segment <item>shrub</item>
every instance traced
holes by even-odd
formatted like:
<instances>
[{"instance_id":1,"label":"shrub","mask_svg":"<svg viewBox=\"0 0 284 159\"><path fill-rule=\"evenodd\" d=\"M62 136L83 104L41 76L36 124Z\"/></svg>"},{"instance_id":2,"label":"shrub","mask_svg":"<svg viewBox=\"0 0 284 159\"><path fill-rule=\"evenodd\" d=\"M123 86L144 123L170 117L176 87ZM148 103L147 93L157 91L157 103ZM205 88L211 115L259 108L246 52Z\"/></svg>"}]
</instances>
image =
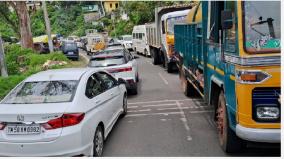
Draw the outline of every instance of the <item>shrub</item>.
<instances>
[{"instance_id":1,"label":"shrub","mask_svg":"<svg viewBox=\"0 0 284 159\"><path fill-rule=\"evenodd\" d=\"M61 52L57 52L48 54L39 54L31 49L25 49L20 46L16 44L12 44L14 45L9 45L5 46L5 50L6 58L5 58L8 71L9 77L3 78L5 77L0 77L0 99L4 98L5 95L19 83L27 77L38 72L42 71L42 66L47 60L64 61L69 62L68 58L63 54ZM20 63L17 62L19 56L20 56L24 57L24 61ZM53 66L49 69L62 68L67 66L67 65L65 66ZM25 72L20 73L20 68L26 68Z\"/></svg>"},{"instance_id":2,"label":"shrub","mask_svg":"<svg viewBox=\"0 0 284 159\"><path fill-rule=\"evenodd\" d=\"M5 78L1 77L0 78L0 99L2 99L8 94L11 89L13 89L13 88L27 77L27 75L13 75L15 76L10 76Z\"/></svg>"}]
</instances>

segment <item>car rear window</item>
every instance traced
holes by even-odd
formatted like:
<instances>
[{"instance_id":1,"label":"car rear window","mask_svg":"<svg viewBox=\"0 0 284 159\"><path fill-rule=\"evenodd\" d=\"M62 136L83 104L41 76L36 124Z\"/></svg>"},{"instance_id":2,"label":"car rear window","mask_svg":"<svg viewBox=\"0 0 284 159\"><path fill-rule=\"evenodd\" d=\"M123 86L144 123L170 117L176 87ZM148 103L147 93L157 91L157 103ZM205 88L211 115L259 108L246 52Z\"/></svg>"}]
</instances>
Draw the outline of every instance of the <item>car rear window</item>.
<instances>
[{"instance_id":1,"label":"car rear window","mask_svg":"<svg viewBox=\"0 0 284 159\"><path fill-rule=\"evenodd\" d=\"M76 50L77 48L77 47L76 43L66 43L64 46L64 50Z\"/></svg>"},{"instance_id":2,"label":"car rear window","mask_svg":"<svg viewBox=\"0 0 284 159\"><path fill-rule=\"evenodd\" d=\"M125 64L126 61L125 60L124 56L107 56L103 57L100 57L94 58L90 60L89 65L91 67L105 67L118 65Z\"/></svg>"},{"instance_id":3,"label":"car rear window","mask_svg":"<svg viewBox=\"0 0 284 159\"><path fill-rule=\"evenodd\" d=\"M9 94L2 102L4 104L27 104L48 103L70 102L71 102L76 91L77 86L78 82L77 80L65 80L63 81L46 81L26 82L22 83L13 90Z\"/></svg>"}]
</instances>

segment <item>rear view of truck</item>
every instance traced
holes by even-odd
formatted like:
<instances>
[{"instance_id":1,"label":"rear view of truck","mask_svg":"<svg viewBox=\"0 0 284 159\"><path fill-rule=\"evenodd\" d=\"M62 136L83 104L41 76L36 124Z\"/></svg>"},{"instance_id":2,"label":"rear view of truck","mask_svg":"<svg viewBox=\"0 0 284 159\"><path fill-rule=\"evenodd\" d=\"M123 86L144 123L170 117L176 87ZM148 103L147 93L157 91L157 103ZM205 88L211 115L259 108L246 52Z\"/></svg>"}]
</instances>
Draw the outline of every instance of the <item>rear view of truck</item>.
<instances>
[{"instance_id":1,"label":"rear view of truck","mask_svg":"<svg viewBox=\"0 0 284 159\"><path fill-rule=\"evenodd\" d=\"M154 65L161 64L162 64L168 72L172 72L172 71L175 66L176 58L175 60L174 51L174 39L173 28L175 23L178 23L183 21L189 11L195 3L191 3L189 4L183 5L179 5L155 8L155 23L151 24L147 32L148 36L149 36L148 41L150 49L150 53L152 58L152 62Z\"/></svg>"}]
</instances>

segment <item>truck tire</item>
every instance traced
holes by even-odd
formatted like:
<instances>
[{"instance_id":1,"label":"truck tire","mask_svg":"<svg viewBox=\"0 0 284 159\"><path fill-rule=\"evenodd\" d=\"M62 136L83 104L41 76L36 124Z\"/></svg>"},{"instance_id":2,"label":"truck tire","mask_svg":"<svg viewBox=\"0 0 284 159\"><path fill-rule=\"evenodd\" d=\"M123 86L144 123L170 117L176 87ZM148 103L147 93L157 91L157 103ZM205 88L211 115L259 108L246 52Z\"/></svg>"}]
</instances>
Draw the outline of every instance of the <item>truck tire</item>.
<instances>
[{"instance_id":1,"label":"truck tire","mask_svg":"<svg viewBox=\"0 0 284 159\"><path fill-rule=\"evenodd\" d=\"M153 50L152 53L152 63L155 65L159 64L159 58L157 52Z\"/></svg>"},{"instance_id":2,"label":"truck tire","mask_svg":"<svg viewBox=\"0 0 284 159\"><path fill-rule=\"evenodd\" d=\"M188 82L185 76L185 72L184 74L183 70L181 70L181 81L183 92L185 96L190 97L195 96L197 94L195 88L190 84L192 83Z\"/></svg>"},{"instance_id":3,"label":"truck tire","mask_svg":"<svg viewBox=\"0 0 284 159\"><path fill-rule=\"evenodd\" d=\"M217 111L217 118L216 122L218 134L219 142L221 147L226 153L230 153L239 152L242 148L243 141L239 138L238 138L233 130L229 127L228 115L226 107L226 103L224 93L223 91L220 91L218 102Z\"/></svg>"}]
</instances>

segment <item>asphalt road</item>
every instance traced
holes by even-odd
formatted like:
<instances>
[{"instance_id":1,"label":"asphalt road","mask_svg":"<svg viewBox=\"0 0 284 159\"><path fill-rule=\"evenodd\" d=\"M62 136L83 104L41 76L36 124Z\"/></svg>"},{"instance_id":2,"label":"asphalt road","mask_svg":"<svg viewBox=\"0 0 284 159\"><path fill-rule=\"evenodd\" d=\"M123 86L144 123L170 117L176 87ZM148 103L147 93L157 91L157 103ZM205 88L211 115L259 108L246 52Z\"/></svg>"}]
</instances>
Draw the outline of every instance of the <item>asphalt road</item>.
<instances>
[{"instance_id":1,"label":"asphalt road","mask_svg":"<svg viewBox=\"0 0 284 159\"><path fill-rule=\"evenodd\" d=\"M105 143L105 147L103 155L109 157L115 156L124 157L146 157L155 156L167 157L180 156L189 157L198 156L202 157L213 156L280 156L280 148L272 149L254 148L245 148L242 153L234 154L227 154L223 152L219 145L215 125L212 119L212 108L205 104L200 97L190 98L183 95L179 78L177 73L169 74L160 66L153 66L150 58L141 56L137 59L139 67L139 74L140 78L138 90L138 95L129 95L128 100L128 114L123 118L118 121L109 135Z\"/></svg>"}]
</instances>

